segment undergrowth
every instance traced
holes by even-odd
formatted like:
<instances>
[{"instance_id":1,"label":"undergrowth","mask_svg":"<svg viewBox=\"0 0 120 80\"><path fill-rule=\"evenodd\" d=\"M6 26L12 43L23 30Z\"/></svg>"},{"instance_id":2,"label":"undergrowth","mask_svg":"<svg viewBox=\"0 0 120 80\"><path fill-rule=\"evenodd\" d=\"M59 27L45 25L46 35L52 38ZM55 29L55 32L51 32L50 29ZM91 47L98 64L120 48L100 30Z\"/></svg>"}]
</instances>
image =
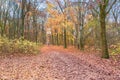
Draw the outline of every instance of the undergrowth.
<instances>
[{"instance_id":1,"label":"undergrowth","mask_svg":"<svg viewBox=\"0 0 120 80\"><path fill-rule=\"evenodd\" d=\"M27 40L22 40L21 38L19 39L9 40L8 38L4 37L0 37L0 52L1 54L10 53L17 53L30 54L35 54L39 53L39 46L37 45L40 45L33 42L31 42Z\"/></svg>"},{"instance_id":2,"label":"undergrowth","mask_svg":"<svg viewBox=\"0 0 120 80\"><path fill-rule=\"evenodd\" d=\"M120 54L120 43L119 43L115 45L111 45L110 47L110 51L109 49L111 55L116 55Z\"/></svg>"}]
</instances>

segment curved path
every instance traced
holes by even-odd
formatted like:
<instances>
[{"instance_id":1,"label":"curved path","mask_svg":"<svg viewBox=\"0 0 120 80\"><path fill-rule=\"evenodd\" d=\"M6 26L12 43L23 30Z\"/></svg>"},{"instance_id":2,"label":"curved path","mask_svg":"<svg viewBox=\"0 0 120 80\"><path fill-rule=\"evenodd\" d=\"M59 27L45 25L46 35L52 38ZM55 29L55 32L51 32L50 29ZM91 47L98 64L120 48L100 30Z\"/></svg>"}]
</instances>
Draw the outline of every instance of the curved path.
<instances>
[{"instance_id":1,"label":"curved path","mask_svg":"<svg viewBox=\"0 0 120 80\"><path fill-rule=\"evenodd\" d=\"M49 46L45 46L41 51L41 54L34 56L13 56L0 59L0 80L120 80L120 69L113 64L112 60L108 60L102 59L96 55L94 54L89 54L80 52L71 48L69 49L64 49L60 47Z\"/></svg>"}]
</instances>

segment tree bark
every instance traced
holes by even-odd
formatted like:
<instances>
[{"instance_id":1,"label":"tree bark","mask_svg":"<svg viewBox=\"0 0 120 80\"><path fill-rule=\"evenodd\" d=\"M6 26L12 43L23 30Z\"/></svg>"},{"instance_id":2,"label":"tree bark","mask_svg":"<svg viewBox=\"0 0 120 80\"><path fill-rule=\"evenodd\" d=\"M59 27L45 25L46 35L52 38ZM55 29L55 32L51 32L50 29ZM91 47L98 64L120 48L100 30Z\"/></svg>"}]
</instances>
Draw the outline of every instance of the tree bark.
<instances>
[{"instance_id":1,"label":"tree bark","mask_svg":"<svg viewBox=\"0 0 120 80\"><path fill-rule=\"evenodd\" d=\"M83 26L81 26L82 29L80 31L80 50L84 50L84 42L83 39L84 41L83 35L84 31L83 33Z\"/></svg>"},{"instance_id":2,"label":"tree bark","mask_svg":"<svg viewBox=\"0 0 120 80\"><path fill-rule=\"evenodd\" d=\"M106 31L106 22L105 21L106 17L106 13L105 9L107 9L103 6L101 6L100 9L100 21L101 35L101 44L102 54L102 58L104 58L108 59L109 57L108 47L107 44Z\"/></svg>"},{"instance_id":3,"label":"tree bark","mask_svg":"<svg viewBox=\"0 0 120 80\"><path fill-rule=\"evenodd\" d=\"M21 21L22 19L21 24L21 36L23 39L24 35L24 26L25 14L25 8L26 0L22 0L22 4L21 17Z\"/></svg>"},{"instance_id":4,"label":"tree bark","mask_svg":"<svg viewBox=\"0 0 120 80\"><path fill-rule=\"evenodd\" d=\"M64 28L64 48L67 48L67 43L66 32L66 28Z\"/></svg>"}]
</instances>

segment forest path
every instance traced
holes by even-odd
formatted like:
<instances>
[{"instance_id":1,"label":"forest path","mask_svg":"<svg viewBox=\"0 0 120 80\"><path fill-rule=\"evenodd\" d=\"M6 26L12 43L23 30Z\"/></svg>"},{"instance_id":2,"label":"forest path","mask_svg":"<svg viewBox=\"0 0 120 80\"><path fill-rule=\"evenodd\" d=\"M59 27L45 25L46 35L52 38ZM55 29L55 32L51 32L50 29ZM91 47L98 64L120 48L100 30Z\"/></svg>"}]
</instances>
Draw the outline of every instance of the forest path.
<instances>
[{"instance_id":1,"label":"forest path","mask_svg":"<svg viewBox=\"0 0 120 80\"><path fill-rule=\"evenodd\" d=\"M120 80L120 69L114 66L116 65L112 64L114 63L111 59L107 60L106 59L102 59L98 56L95 54L84 53L77 50L73 48L63 49L62 47L50 46L44 46L41 51L41 54L34 56L20 56L22 57L17 56L5 57L7 58L0 59L0 80Z\"/></svg>"}]
</instances>

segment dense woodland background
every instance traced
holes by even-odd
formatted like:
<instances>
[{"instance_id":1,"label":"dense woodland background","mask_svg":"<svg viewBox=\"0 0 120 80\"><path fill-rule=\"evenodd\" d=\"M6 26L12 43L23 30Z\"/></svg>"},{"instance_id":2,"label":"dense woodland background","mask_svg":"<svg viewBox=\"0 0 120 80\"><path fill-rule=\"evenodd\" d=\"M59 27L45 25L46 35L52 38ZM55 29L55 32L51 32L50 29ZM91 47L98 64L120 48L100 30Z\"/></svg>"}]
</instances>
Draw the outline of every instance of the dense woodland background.
<instances>
[{"instance_id":1,"label":"dense woodland background","mask_svg":"<svg viewBox=\"0 0 120 80\"><path fill-rule=\"evenodd\" d=\"M74 46L79 49L82 50L87 50L89 49L95 51L99 51L102 53L102 57L105 58L109 58L109 55L118 54L120 53L120 1L118 0L0 0L0 33L1 37L0 40L0 45L1 53L6 52L23 52L27 53L27 52L31 53L33 52L28 50L34 49L33 50L34 52L37 48L33 49L35 47L36 43L39 44L61 45L63 45L65 49L69 46ZM19 46L20 50L16 50ZM8 49L7 51L5 50ZM22 50L27 50L25 51Z\"/></svg>"}]
</instances>

